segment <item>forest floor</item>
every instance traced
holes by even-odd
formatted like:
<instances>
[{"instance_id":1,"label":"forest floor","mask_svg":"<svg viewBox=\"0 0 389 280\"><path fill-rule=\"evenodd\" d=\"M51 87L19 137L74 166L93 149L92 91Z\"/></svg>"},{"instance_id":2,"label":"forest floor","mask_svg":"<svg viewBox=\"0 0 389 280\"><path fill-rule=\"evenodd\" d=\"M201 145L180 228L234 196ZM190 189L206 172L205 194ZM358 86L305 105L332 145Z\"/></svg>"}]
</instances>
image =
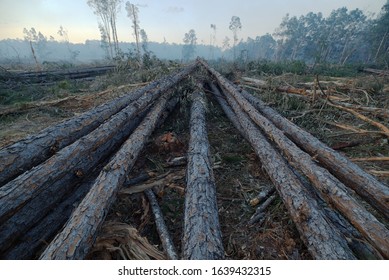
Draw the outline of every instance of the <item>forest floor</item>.
<instances>
[{"instance_id":1,"label":"forest floor","mask_svg":"<svg viewBox=\"0 0 389 280\"><path fill-rule=\"evenodd\" d=\"M227 259L307 259L311 258L285 208L279 196L267 209L266 218L261 224L250 224L250 219L257 207L252 201L260 191L272 185L260 162L250 146L228 120L211 94L207 92L207 126L217 190L218 205L223 241ZM0 147L13 143L29 134L37 132L46 127L92 108L156 78L154 74L148 78L120 73L98 77L93 81L79 83L72 81L62 82L45 89L49 94L37 98L32 102L24 102L20 105L10 104L0 105ZM143 174L148 174L149 179L138 184L141 185L155 183L154 188L168 228L178 252L181 246L183 221L185 182L185 164L174 166L167 164L174 158L186 156L189 138L189 123L190 101L184 96L177 108L153 134L148 143L128 177L137 178ZM389 157L388 138L378 133L357 133L358 130L377 131L377 129L349 113L318 102L310 102L295 95L280 93L273 90L254 89L251 85L245 89L257 96L286 117L330 146L336 148L350 158ZM162 247L156 229L152 212L146 198L143 193L127 194L128 185L124 185L115 203L111 208L106 219L107 226L111 222L119 222L135 228L140 236L146 237L149 243L162 251ZM348 97L356 104L389 109L389 78L362 74L358 77L344 78L320 77L321 81L342 82L348 89L337 89L338 93ZM283 85L292 85L297 88L303 83L313 82L314 76L287 74L280 76L269 76L238 72L231 73L225 71L226 76L240 82L241 87L246 87L241 76L251 77L268 81L274 88ZM131 258L120 249L118 239L113 236L111 241L106 239L95 246L90 258L106 259ZM369 172L375 173L382 182L389 185L389 161L360 161L356 163ZM388 126L388 119L371 114L370 117ZM161 140L170 137L174 140L168 146ZM11 109L15 111L9 114L1 114ZM186 97L189 92L182 88ZM335 125L344 125L348 130ZM137 250L145 249L140 246Z\"/></svg>"}]
</instances>

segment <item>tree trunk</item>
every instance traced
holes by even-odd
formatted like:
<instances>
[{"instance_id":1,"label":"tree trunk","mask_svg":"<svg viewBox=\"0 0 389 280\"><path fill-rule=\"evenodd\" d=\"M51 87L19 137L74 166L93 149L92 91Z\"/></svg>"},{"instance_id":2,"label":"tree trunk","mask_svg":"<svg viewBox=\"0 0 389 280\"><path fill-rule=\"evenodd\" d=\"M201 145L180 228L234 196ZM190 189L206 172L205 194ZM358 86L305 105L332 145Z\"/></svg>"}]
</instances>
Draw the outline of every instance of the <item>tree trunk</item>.
<instances>
[{"instance_id":1,"label":"tree trunk","mask_svg":"<svg viewBox=\"0 0 389 280\"><path fill-rule=\"evenodd\" d=\"M109 158L100 154L108 155L119 148L123 141L123 137L118 135L110 141L112 142L111 146L104 145L101 149L90 156L100 156L101 160L95 159L99 164L92 170L84 173L90 174L87 179L83 179L82 184L74 187L70 193L70 197L61 202L62 197L67 194L62 189L69 189L77 183L81 178L77 178L70 180L66 185L60 184L55 184L49 189L43 192L29 202L19 211L0 227L0 252L14 245L17 249L10 249L10 252L5 254L7 258L13 259L16 258L31 258L28 254L33 256L37 254L35 248L39 249L53 238L55 233L60 229L69 217L71 212L64 214L70 206L70 212L74 209L76 204L83 198L93 182L89 182L88 178L96 178L104 165L108 162ZM168 115L175 107L178 102L178 98L172 98L168 103L166 109L162 113L157 125L158 127ZM129 126L122 130L128 136L138 125L145 116L147 112L145 111L129 124ZM28 251L21 253L26 247L32 247ZM87 188L84 184L89 184ZM16 239L16 245L13 243ZM17 257L20 253L21 257Z\"/></svg>"},{"instance_id":2,"label":"tree trunk","mask_svg":"<svg viewBox=\"0 0 389 280\"><path fill-rule=\"evenodd\" d=\"M144 111L131 121L125 121L125 125L119 130L106 142L97 142L100 146L95 146L90 149L86 140L77 145L77 141L74 145L75 150L66 154L74 155L73 158L63 157L52 157L58 160L48 166L43 164L33 169L39 171L34 174L39 181L39 185L44 189L38 194L27 202L16 208L16 212L7 220L0 225L0 252L6 249L14 243L19 237L27 232L30 228L36 224L51 211L62 201L64 196L71 192L78 192L77 184L81 182L85 176L95 171L96 167L100 165L101 162L106 161L109 156L118 149L125 140L138 125L145 116L148 111ZM45 169L51 168L51 181L45 175ZM80 152L83 148L85 149L82 153ZM68 150L69 146L63 150Z\"/></svg>"},{"instance_id":3,"label":"tree trunk","mask_svg":"<svg viewBox=\"0 0 389 280\"><path fill-rule=\"evenodd\" d=\"M338 209L383 255L389 258L389 230L349 194L346 187L325 169L315 164L309 155L301 150L277 128L268 120L257 111L228 81L215 71L211 72L226 90L225 94L230 101L230 94L235 100L258 126L267 134L270 139L276 143L291 164L297 168L302 170L327 201Z\"/></svg>"},{"instance_id":4,"label":"tree trunk","mask_svg":"<svg viewBox=\"0 0 389 280\"><path fill-rule=\"evenodd\" d=\"M94 182L96 176L92 176L86 180L62 202L51 212L43 219L39 221L39 223L27 231L24 231L25 235L19 238L17 243L5 253L0 256L1 259L20 260L37 259L39 256L39 252L51 241L67 220L72 212L87 193ZM17 231L16 231L19 235L21 234Z\"/></svg>"},{"instance_id":5,"label":"tree trunk","mask_svg":"<svg viewBox=\"0 0 389 280\"><path fill-rule=\"evenodd\" d=\"M325 204L318 193L317 193L303 176L295 170L293 170L294 173L304 186L306 190L311 190L308 192L310 195L312 200L319 201L320 210L325 216L329 217L331 222L342 234L351 248L358 258L363 259L382 259L382 257L360 234L352 225L339 214L334 211L327 206ZM240 124L237 119L235 114L221 95L219 91L214 84L210 85L215 96L217 100L226 114L230 120L243 136L248 140L248 136L246 132Z\"/></svg>"},{"instance_id":6,"label":"tree trunk","mask_svg":"<svg viewBox=\"0 0 389 280\"><path fill-rule=\"evenodd\" d=\"M345 218L341 214L326 203L321 195L312 185L307 178L300 173L295 168L291 167L292 170L297 177L302 183L307 191L309 192L312 197L312 199L316 200L323 214L328 217L331 224L336 228L346 241L349 247L357 258L362 260L369 259L383 259L382 255L368 242L365 237L361 235L359 231Z\"/></svg>"},{"instance_id":7,"label":"tree trunk","mask_svg":"<svg viewBox=\"0 0 389 280\"><path fill-rule=\"evenodd\" d=\"M367 173L348 159L332 149L310 134L297 126L288 120L284 118L271 108L266 106L262 101L254 97L246 92L242 92L243 96L255 106L264 116L270 120L301 148L315 158L333 174L345 184L356 192L387 218L389 219L389 188L371 175Z\"/></svg>"},{"instance_id":8,"label":"tree trunk","mask_svg":"<svg viewBox=\"0 0 389 280\"><path fill-rule=\"evenodd\" d=\"M90 249L95 241L96 235L104 220L109 208L114 201L119 188L125 180L125 176L131 169L150 135L156 126L167 103L168 96L162 96L156 105L112 159L103 169L100 173L91 189L71 216L64 228L53 240L40 257L42 259L84 259Z\"/></svg>"},{"instance_id":9,"label":"tree trunk","mask_svg":"<svg viewBox=\"0 0 389 280\"><path fill-rule=\"evenodd\" d=\"M106 120L124 108L130 103L136 100L143 95L156 91L163 92L179 82L195 69L196 65L192 64L180 71L156 81L144 87L119 98L102 105L85 113L80 116L70 119L53 126L47 128L35 135L29 136L24 139L6 147L0 149L0 182L0 186L8 182L24 172L46 160L59 150L94 130Z\"/></svg>"},{"instance_id":10,"label":"tree trunk","mask_svg":"<svg viewBox=\"0 0 389 280\"><path fill-rule=\"evenodd\" d=\"M40 220L55 207L68 192L72 192L78 191L79 186L75 186L85 178L76 174L79 170L74 173L70 172L41 193L35 198L28 202L9 219L0 226L0 252L13 245L13 241L17 240L19 237L27 232L29 228L39 223ZM101 165L104 161L107 162L109 156L120 147L123 142L138 125L145 116L148 111L144 111L127 124L113 139L101 146L87 157L90 163L85 165L88 168L82 172L88 174L102 168ZM159 126L163 120L167 118L168 114L172 112L178 102L178 98L174 96L168 103L164 112L163 111L157 125Z\"/></svg>"},{"instance_id":11,"label":"tree trunk","mask_svg":"<svg viewBox=\"0 0 389 280\"><path fill-rule=\"evenodd\" d=\"M208 138L206 130L205 107L204 93L200 92L194 92L191 110L190 127L190 139L188 153L187 178L187 183L185 201L184 226L183 243L183 259L198 260L209 260L224 259L224 253L219 222L216 195L216 188L210 158Z\"/></svg>"},{"instance_id":12,"label":"tree trunk","mask_svg":"<svg viewBox=\"0 0 389 280\"><path fill-rule=\"evenodd\" d=\"M227 100L230 104L236 115L241 127L243 128L251 145L258 156L282 199L303 240L312 256L316 259L355 259L355 257L339 234L332 226L320 210L316 202L310 195L282 157L272 146L234 100L227 95Z\"/></svg>"},{"instance_id":13,"label":"tree trunk","mask_svg":"<svg viewBox=\"0 0 389 280\"><path fill-rule=\"evenodd\" d=\"M226 95L230 94L250 117L279 148L283 153L291 165L301 170L309 178L312 183L321 193L328 203L337 208L383 255L389 258L389 230L381 223L356 200L348 192L347 188L326 169L318 165L312 160L311 156L301 150L272 123L258 112L236 89L230 85L220 76L216 77L221 85L227 89Z\"/></svg>"},{"instance_id":14,"label":"tree trunk","mask_svg":"<svg viewBox=\"0 0 389 280\"><path fill-rule=\"evenodd\" d=\"M62 179L68 179L66 175L77 174L85 174L90 167L95 165L101 159L100 154L105 152L104 145L119 134L126 139L125 129L129 122L131 120L152 102L158 95L154 93L142 97L136 102L132 103L127 107L115 115L109 120L93 131L70 145L64 148L59 152L40 165L21 175L0 188L0 222L11 214L22 205L30 200L46 189L53 190L52 184L56 183L66 186ZM116 138L116 142L122 140Z\"/></svg>"}]
</instances>

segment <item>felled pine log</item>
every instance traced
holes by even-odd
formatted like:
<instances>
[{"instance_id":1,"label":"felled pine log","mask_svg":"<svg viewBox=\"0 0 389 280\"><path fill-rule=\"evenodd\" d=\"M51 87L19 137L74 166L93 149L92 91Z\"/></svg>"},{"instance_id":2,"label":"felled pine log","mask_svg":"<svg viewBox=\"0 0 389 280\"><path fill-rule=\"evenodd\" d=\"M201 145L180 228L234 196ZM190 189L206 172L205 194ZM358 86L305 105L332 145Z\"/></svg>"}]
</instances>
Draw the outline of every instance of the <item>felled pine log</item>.
<instances>
[{"instance_id":1,"label":"felled pine log","mask_svg":"<svg viewBox=\"0 0 389 280\"><path fill-rule=\"evenodd\" d=\"M341 233L341 237L346 241L349 247L359 259L382 259L382 257L367 241L351 224L340 215L328 207L323 205L324 202L318 202L317 208L325 218L326 221L329 221L329 226L333 228L337 227L336 231ZM220 93L216 86L212 84L211 87L216 98L229 119L244 137L250 142L246 132L237 120L238 118L231 108L220 94ZM299 174L297 174L296 170L293 170L294 175L296 175L300 182L309 192L304 192L310 201L318 201L318 195L307 181ZM261 198L267 197L270 192L266 192Z\"/></svg>"},{"instance_id":2,"label":"felled pine log","mask_svg":"<svg viewBox=\"0 0 389 280\"><path fill-rule=\"evenodd\" d=\"M110 139L115 138L127 132L125 128L129 121L137 115L159 96L181 80L181 74L179 79L177 75L162 84L155 90L148 94L144 94L136 101L131 103L93 131L64 148L59 152L42 164L21 175L12 181L0 188L0 222L6 217L12 214L15 209L47 188L49 188L53 182L56 182L65 175L68 177L75 174L78 176L85 174L85 170L91 165L89 154L100 149L104 152L101 146Z\"/></svg>"},{"instance_id":3,"label":"felled pine log","mask_svg":"<svg viewBox=\"0 0 389 280\"><path fill-rule=\"evenodd\" d=\"M145 116L148 111L143 111L137 116L130 120L126 120L127 114L115 117L112 120L117 126L109 122L104 125L102 131L97 134L98 130L96 130L89 135L85 136L71 145L66 147L54 156L44 163L27 172L25 177L22 175L5 185L0 191L1 194L4 194L3 190L11 190L0 199L4 201L0 207L2 211L7 207L11 209L8 213L4 215L0 224L0 253L9 247L22 236L30 231L30 228L39 223L41 219L51 212L56 212L58 205L68 193L82 191L78 185L115 151L116 151L125 140L138 125ZM109 131L107 127L113 131L111 136L103 134ZM16 188L13 194L13 187L18 187L21 189ZM59 218L55 223L61 223ZM16 192L20 190L24 190L24 192Z\"/></svg>"},{"instance_id":4,"label":"felled pine log","mask_svg":"<svg viewBox=\"0 0 389 280\"><path fill-rule=\"evenodd\" d=\"M71 193L60 203L42 219L33 221L37 224L26 230L24 226L20 232L20 226L15 226L16 230L11 227L9 230L9 234L12 238L17 237L17 242L14 242L8 238L8 243L9 249L0 255L0 259L17 260L24 260L35 259L39 257L39 252L53 239L56 234L66 222L70 215L89 190L93 184L96 174L92 174L91 177L87 178L76 190ZM6 249L3 246L2 249Z\"/></svg>"},{"instance_id":5,"label":"felled pine log","mask_svg":"<svg viewBox=\"0 0 389 280\"><path fill-rule=\"evenodd\" d=\"M98 231L102 224L111 205L115 199L119 189L125 180L125 176L132 168L147 140L155 128L166 106L168 100L171 96L171 94L160 97L157 103L142 122L121 147L120 149L110 161L102 170L88 193L75 210L62 230L49 245L39 258L44 259L84 259L88 253L94 242Z\"/></svg>"},{"instance_id":6,"label":"felled pine log","mask_svg":"<svg viewBox=\"0 0 389 280\"><path fill-rule=\"evenodd\" d=\"M10 247L6 253L0 254L0 258L13 259L29 259L39 257L38 253L41 248L45 248L59 230L69 218L71 213L77 206L89 190L94 180L104 166L108 161L110 157L105 157L91 172L87 172L83 178L79 178L69 182L66 186L61 187L69 190L69 186L76 185L71 191L69 195L64 197L63 189L59 189L54 193L50 189L45 191L30 201L17 212L8 220L4 224L0 225L0 244L1 252ZM157 125L162 124L163 120L167 118L169 112L173 111L179 99L175 97L168 101L166 109L162 112ZM95 153L91 153L90 158L111 152L116 151L123 142L116 137L110 141L117 142L113 145L117 148L111 149L104 149L105 144L100 152L98 149ZM131 127L123 130L128 135L135 129L144 117L147 112L144 112L130 122ZM83 180L79 186L79 180Z\"/></svg>"},{"instance_id":7,"label":"felled pine log","mask_svg":"<svg viewBox=\"0 0 389 280\"><path fill-rule=\"evenodd\" d=\"M196 68L196 64L191 64L178 72L155 81L140 89L130 92L125 95L95 108L80 115L45 129L37 134L29 136L15 143L0 149L0 158L2 159L0 163L0 187L17 176L46 160L62 148L72 143L81 137L91 132L112 116L142 96L156 91L163 92L170 88L182 80Z\"/></svg>"},{"instance_id":8,"label":"felled pine log","mask_svg":"<svg viewBox=\"0 0 389 280\"><path fill-rule=\"evenodd\" d=\"M217 76L218 82L226 88L225 95L230 94L239 105L262 130L278 147L291 165L300 170L308 177L315 188L319 190L328 203L332 205L340 211L383 255L389 258L389 230L380 222L355 199L348 193L348 189L326 169L316 164L313 160L310 155L301 150L297 145L284 135L284 133L280 130L271 122L257 111L242 95L221 76Z\"/></svg>"},{"instance_id":9,"label":"felled pine log","mask_svg":"<svg viewBox=\"0 0 389 280\"><path fill-rule=\"evenodd\" d=\"M188 153L187 176L187 182L185 199L184 230L182 245L182 258L193 260L209 260L224 259L224 250L221 235L216 197L216 187L214 179L210 157L208 138L206 129L205 104L205 97L203 92L197 91L192 94L193 103L191 107L190 128L190 139Z\"/></svg>"},{"instance_id":10,"label":"felled pine log","mask_svg":"<svg viewBox=\"0 0 389 280\"><path fill-rule=\"evenodd\" d=\"M81 177L92 167L101 160L101 156L110 151L104 145L111 142L110 139L116 139L113 144L124 140L129 135L126 129L132 119L155 100L159 95L154 92L153 94L145 95L140 98L113 116L106 122L93 131L74 142L70 145L65 147L43 163L28 171L6 184L0 188L0 221L11 214L22 205L30 200L46 189L52 190L54 196L58 190L52 186L56 184L67 186L66 182L72 179L67 177Z\"/></svg>"},{"instance_id":11,"label":"felled pine log","mask_svg":"<svg viewBox=\"0 0 389 280\"><path fill-rule=\"evenodd\" d=\"M239 121L239 127L244 131L244 135L251 145L259 158L285 205L300 234L301 238L314 259L355 259L355 257L345 241L339 233L328 220L326 216L321 212L317 203L305 189L304 187L283 158L272 146L255 125L243 111L235 100L230 96L226 95L227 100L236 116L233 118ZM234 116L231 112L226 116Z\"/></svg>"},{"instance_id":12,"label":"felled pine log","mask_svg":"<svg viewBox=\"0 0 389 280\"><path fill-rule=\"evenodd\" d=\"M254 97L248 93L243 91L242 94L250 103L268 119L276 125L286 135L302 149L311 155L348 187L352 189L362 197L389 220L389 187L380 182L374 177L366 172L357 165L339 153L329 147L312 135L299 127L279 114L274 110L267 106L259 99Z\"/></svg>"}]
</instances>

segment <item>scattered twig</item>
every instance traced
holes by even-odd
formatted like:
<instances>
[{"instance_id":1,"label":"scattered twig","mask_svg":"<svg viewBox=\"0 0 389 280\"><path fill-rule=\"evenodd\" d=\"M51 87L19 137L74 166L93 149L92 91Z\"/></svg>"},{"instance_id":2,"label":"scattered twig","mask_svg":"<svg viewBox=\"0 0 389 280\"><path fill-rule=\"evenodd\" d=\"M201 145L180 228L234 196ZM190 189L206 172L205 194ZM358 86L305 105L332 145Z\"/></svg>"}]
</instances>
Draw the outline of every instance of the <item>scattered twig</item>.
<instances>
[{"instance_id":1,"label":"scattered twig","mask_svg":"<svg viewBox=\"0 0 389 280\"><path fill-rule=\"evenodd\" d=\"M343 107L344 106L337 105L333 103L329 102L328 105L350 113L357 117L358 118L382 130L383 134L389 137L389 128L384 125L365 116L359 113L352 109Z\"/></svg>"},{"instance_id":2,"label":"scattered twig","mask_svg":"<svg viewBox=\"0 0 389 280\"><path fill-rule=\"evenodd\" d=\"M322 121L325 123L342 129L347 130L358 133L366 133L369 131L362 129L358 128L350 125L338 123L326 121Z\"/></svg>"},{"instance_id":3,"label":"scattered twig","mask_svg":"<svg viewBox=\"0 0 389 280\"><path fill-rule=\"evenodd\" d=\"M372 170L368 170L369 173L376 176L383 177L389 177L389 171L384 171Z\"/></svg>"},{"instance_id":4,"label":"scattered twig","mask_svg":"<svg viewBox=\"0 0 389 280\"><path fill-rule=\"evenodd\" d=\"M142 192L146 190L154 187L163 186L169 185L172 181L180 180L184 178L184 171L182 170L174 174L170 174L171 172L170 171L166 173L156 177L154 181L147 183L139 185L132 186L128 188L120 190L118 194L132 194Z\"/></svg>"},{"instance_id":5,"label":"scattered twig","mask_svg":"<svg viewBox=\"0 0 389 280\"><path fill-rule=\"evenodd\" d=\"M373 161L389 161L389 157L365 157L361 158L356 158L350 159L355 162L364 161L372 162Z\"/></svg>"},{"instance_id":6,"label":"scattered twig","mask_svg":"<svg viewBox=\"0 0 389 280\"><path fill-rule=\"evenodd\" d=\"M274 186L268 186L258 194L254 199L250 200L250 204L251 206L255 206L259 204L264 201L264 200L275 192L275 190Z\"/></svg>"},{"instance_id":7,"label":"scattered twig","mask_svg":"<svg viewBox=\"0 0 389 280\"><path fill-rule=\"evenodd\" d=\"M187 162L187 158L184 156L180 157L178 157L171 159L170 160L166 162L165 166L168 167L175 167L185 165Z\"/></svg>"},{"instance_id":8,"label":"scattered twig","mask_svg":"<svg viewBox=\"0 0 389 280\"><path fill-rule=\"evenodd\" d=\"M276 199L277 195L275 194L273 194L267 199L257 208L255 213L250 219L249 224L253 224L257 222L262 220L264 218L266 209L270 206L272 202Z\"/></svg>"},{"instance_id":9,"label":"scattered twig","mask_svg":"<svg viewBox=\"0 0 389 280\"><path fill-rule=\"evenodd\" d=\"M370 140L372 139L365 139L367 138L360 140L356 140L347 142L343 142L337 143L331 146L332 149L335 150L342 150L342 149L354 147L365 144L372 141Z\"/></svg>"},{"instance_id":10,"label":"scattered twig","mask_svg":"<svg viewBox=\"0 0 389 280\"><path fill-rule=\"evenodd\" d=\"M157 200L153 191L149 189L148 189L144 191L148 199L151 206L152 211L154 215L156 225L160 238L162 244L165 250L168 259L173 260L177 260L178 256L175 248L169 233L166 225L164 221L162 212L160 208Z\"/></svg>"}]
</instances>

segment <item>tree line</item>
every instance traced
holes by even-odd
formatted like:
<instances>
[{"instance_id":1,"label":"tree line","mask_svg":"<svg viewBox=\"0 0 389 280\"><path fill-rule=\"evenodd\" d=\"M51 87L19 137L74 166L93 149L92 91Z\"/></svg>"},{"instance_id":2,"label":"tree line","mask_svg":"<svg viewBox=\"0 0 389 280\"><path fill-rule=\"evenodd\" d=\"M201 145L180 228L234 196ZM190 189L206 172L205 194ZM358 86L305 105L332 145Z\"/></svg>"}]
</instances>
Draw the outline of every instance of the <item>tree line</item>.
<instances>
[{"instance_id":1,"label":"tree line","mask_svg":"<svg viewBox=\"0 0 389 280\"><path fill-rule=\"evenodd\" d=\"M332 11L328 17L324 17L322 13L315 13L311 12L305 15L298 17L287 14L283 19L280 25L273 34L267 34L262 36L258 36L254 39L250 38L239 43L234 51L239 53L241 59L247 59L252 60L265 59L277 61L293 60L299 60L313 65L327 63L343 65L353 63L377 64L389 68L389 1L383 6L379 15L375 18L370 18L363 13L360 9L350 10L344 7Z\"/></svg>"},{"instance_id":2,"label":"tree line","mask_svg":"<svg viewBox=\"0 0 389 280\"><path fill-rule=\"evenodd\" d=\"M184 61L192 60L197 56L213 59L220 59L246 61L259 60L282 61L300 61L312 65L329 63L343 65L353 63L377 64L389 68L389 0L382 8L381 12L375 17L368 17L361 9L349 10L344 7L332 11L330 15L325 18L322 13L310 13L298 17L287 14L274 32L253 38L249 37L245 40L239 37L239 33L244 27L239 16L232 16L228 26L232 33L232 41L227 35L222 41L221 47L216 45L216 38L217 28L215 24L210 25L210 41L208 46L197 44L197 38L195 29L191 29L183 36L183 44L175 44L150 42L145 30L141 28L139 17L140 7L127 1L125 5L135 42L131 43L120 42L117 34L116 23L117 16L123 0L87 0L88 4L96 15L101 37L98 44L92 40L87 40L85 45L69 43L68 32L64 27L60 26L58 33L60 38L57 42L52 35L48 37L33 28L24 28L24 40L25 44L21 49L19 40L0 40L0 59L15 57L26 57L25 51L29 52L29 57L38 65L40 61L54 59L54 45L62 49L63 58L70 61L98 59L103 56L109 60L131 56L140 64L154 56L167 59L180 59Z\"/></svg>"}]
</instances>

